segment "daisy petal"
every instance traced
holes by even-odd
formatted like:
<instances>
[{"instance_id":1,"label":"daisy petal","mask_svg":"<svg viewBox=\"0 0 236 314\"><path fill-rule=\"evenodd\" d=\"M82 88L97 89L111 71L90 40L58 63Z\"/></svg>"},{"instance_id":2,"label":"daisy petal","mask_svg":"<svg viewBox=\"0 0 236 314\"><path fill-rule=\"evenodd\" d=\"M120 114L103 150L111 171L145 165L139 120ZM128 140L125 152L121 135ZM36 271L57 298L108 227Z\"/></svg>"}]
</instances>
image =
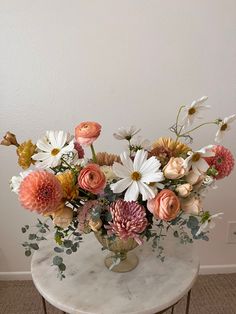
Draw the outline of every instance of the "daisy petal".
<instances>
[{"instance_id":1,"label":"daisy petal","mask_svg":"<svg viewBox=\"0 0 236 314\"><path fill-rule=\"evenodd\" d=\"M155 197L155 194L153 190L147 185L145 183L139 182L138 184L139 190L142 195L142 199L143 201L151 199Z\"/></svg>"},{"instance_id":2,"label":"daisy petal","mask_svg":"<svg viewBox=\"0 0 236 314\"><path fill-rule=\"evenodd\" d=\"M146 152L143 150L138 150L135 156L133 166L134 171L136 171L140 169L141 171L141 168L142 164L146 161L147 157L147 152Z\"/></svg>"},{"instance_id":3,"label":"daisy petal","mask_svg":"<svg viewBox=\"0 0 236 314\"><path fill-rule=\"evenodd\" d=\"M139 193L139 189L138 185L136 181L133 181L132 183L127 190L125 194L124 200L127 201L136 201L138 197Z\"/></svg>"},{"instance_id":4,"label":"daisy petal","mask_svg":"<svg viewBox=\"0 0 236 314\"><path fill-rule=\"evenodd\" d=\"M34 154L32 157L32 159L38 161L42 160L42 161L47 159L51 157L51 154L46 152L39 152L41 153Z\"/></svg>"},{"instance_id":5,"label":"daisy petal","mask_svg":"<svg viewBox=\"0 0 236 314\"><path fill-rule=\"evenodd\" d=\"M38 143L36 144L39 149L46 152L51 152L51 151L53 148L48 142L45 137L44 139L40 139L36 142Z\"/></svg>"},{"instance_id":6,"label":"daisy petal","mask_svg":"<svg viewBox=\"0 0 236 314\"><path fill-rule=\"evenodd\" d=\"M130 178L125 178L121 180L120 180L117 182L110 185L111 190L115 193L120 193L122 192L128 187L132 184L132 182Z\"/></svg>"},{"instance_id":7,"label":"daisy petal","mask_svg":"<svg viewBox=\"0 0 236 314\"><path fill-rule=\"evenodd\" d=\"M118 177L122 178L129 177L130 175L130 173L128 169L119 163L115 162L114 161L113 167L113 171Z\"/></svg>"}]
</instances>

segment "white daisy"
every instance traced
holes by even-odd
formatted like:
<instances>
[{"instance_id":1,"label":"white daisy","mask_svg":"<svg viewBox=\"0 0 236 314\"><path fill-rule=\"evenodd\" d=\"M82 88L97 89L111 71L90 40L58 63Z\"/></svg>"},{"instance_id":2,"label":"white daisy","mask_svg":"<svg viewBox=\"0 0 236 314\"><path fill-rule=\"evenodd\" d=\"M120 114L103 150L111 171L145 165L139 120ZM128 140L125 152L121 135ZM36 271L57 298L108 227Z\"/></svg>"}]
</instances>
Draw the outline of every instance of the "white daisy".
<instances>
[{"instance_id":1,"label":"white daisy","mask_svg":"<svg viewBox=\"0 0 236 314\"><path fill-rule=\"evenodd\" d=\"M194 152L190 151L188 153L189 157L186 158L184 162L184 167L186 167L189 171L192 166L192 171L198 176L206 172L209 167L208 163L205 161L204 157L211 157L215 155L215 154L212 149L213 149L214 146L212 145L208 145L210 146L203 147L203 148L199 150Z\"/></svg>"},{"instance_id":2,"label":"white daisy","mask_svg":"<svg viewBox=\"0 0 236 314\"><path fill-rule=\"evenodd\" d=\"M196 234L196 236L200 235L201 233L209 227L211 229L213 229L215 226L216 225L214 221L211 220L217 218L222 219L222 217L220 217L224 214L222 213L218 213L216 214L215 214L211 216L209 216L209 217L199 228Z\"/></svg>"},{"instance_id":3,"label":"white daisy","mask_svg":"<svg viewBox=\"0 0 236 314\"><path fill-rule=\"evenodd\" d=\"M134 135L138 133L141 129L138 129L134 126L129 126L131 127L127 128L122 127L118 129L118 132L113 134L113 135L116 139L121 140L125 139L129 141Z\"/></svg>"},{"instance_id":4,"label":"white daisy","mask_svg":"<svg viewBox=\"0 0 236 314\"><path fill-rule=\"evenodd\" d=\"M185 112L185 116L183 118L182 123L184 126L186 128L193 123L195 118L201 118L199 115L199 113L203 110L210 108L210 106L209 105L205 105L204 102L209 98L206 96L204 96L197 100L194 100L190 106L188 106L184 107L183 112Z\"/></svg>"},{"instance_id":5,"label":"white daisy","mask_svg":"<svg viewBox=\"0 0 236 314\"><path fill-rule=\"evenodd\" d=\"M164 178L162 173L159 169L161 165L159 161L154 157L147 159L147 153L143 150L138 150L133 161L131 159L125 151L120 157L123 164L122 166L120 163L115 162L113 166L113 170L117 177L122 178L122 179L115 183L111 184L111 188L114 193L120 193L127 189L124 199L127 201L137 200L140 192L142 195L142 199L145 200L151 199L155 197L155 193L152 188L149 187L149 183L154 182L161 182Z\"/></svg>"},{"instance_id":6,"label":"white daisy","mask_svg":"<svg viewBox=\"0 0 236 314\"><path fill-rule=\"evenodd\" d=\"M236 114L230 116L225 118L219 122L219 128L216 134L215 141L219 143L220 142L221 142L223 137L225 134L225 132L230 130L231 128L230 123L232 123L236 118Z\"/></svg>"},{"instance_id":7,"label":"white daisy","mask_svg":"<svg viewBox=\"0 0 236 314\"><path fill-rule=\"evenodd\" d=\"M142 149L149 150L151 147L151 143L148 139L144 139L140 136L136 136L131 139L130 144L133 148L136 151Z\"/></svg>"},{"instance_id":8,"label":"white daisy","mask_svg":"<svg viewBox=\"0 0 236 314\"><path fill-rule=\"evenodd\" d=\"M19 193L19 188L21 183L27 175L31 173L32 171L33 170L28 170L23 172L22 173L21 171L19 176L13 176L10 181L10 184L11 190L17 194Z\"/></svg>"},{"instance_id":9,"label":"white daisy","mask_svg":"<svg viewBox=\"0 0 236 314\"><path fill-rule=\"evenodd\" d=\"M73 140L67 145L66 145L69 138L69 134L63 131L47 131L45 137L37 141L37 147L40 152L32 156L32 160L33 159L37 161L36 166L40 168L44 168L55 167L59 165L60 164L60 160L63 154L66 154L72 151L74 151L74 145Z\"/></svg>"}]
</instances>

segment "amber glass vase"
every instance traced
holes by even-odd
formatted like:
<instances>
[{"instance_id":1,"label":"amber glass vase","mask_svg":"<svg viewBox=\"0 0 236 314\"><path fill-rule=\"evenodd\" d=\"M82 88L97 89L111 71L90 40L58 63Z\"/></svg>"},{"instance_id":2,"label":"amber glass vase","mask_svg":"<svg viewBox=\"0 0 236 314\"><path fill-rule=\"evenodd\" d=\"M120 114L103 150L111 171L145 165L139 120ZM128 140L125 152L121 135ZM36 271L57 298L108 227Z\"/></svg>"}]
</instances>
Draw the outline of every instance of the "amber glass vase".
<instances>
[{"instance_id":1,"label":"amber glass vase","mask_svg":"<svg viewBox=\"0 0 236 314\"><path fill-rule=\"evenodd\" d=\"M111 239L106 235L102 235L102 233L100 232L94 232L95 236L105 249L109 250L110 252L106 257L104 261L105 264L108 269L114 272L128 272L134 269L138 264L138 258L134 252L129 252L138 246L138 243L132 238L126 239L128 240L123 240L117 237ZM117 260L121 261L116 265L114 265L114 261L119 261Z\"/></svg>"}]
</instances>

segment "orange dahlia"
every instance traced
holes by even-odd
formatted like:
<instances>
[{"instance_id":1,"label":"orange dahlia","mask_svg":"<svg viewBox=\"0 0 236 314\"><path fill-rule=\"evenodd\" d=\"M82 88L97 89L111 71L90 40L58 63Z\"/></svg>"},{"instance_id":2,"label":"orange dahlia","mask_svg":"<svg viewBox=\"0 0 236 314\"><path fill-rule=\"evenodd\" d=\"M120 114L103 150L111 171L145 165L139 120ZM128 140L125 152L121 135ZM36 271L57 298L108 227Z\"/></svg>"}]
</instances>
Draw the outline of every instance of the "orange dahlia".
<instances>
[{"instance_id":1,"label":"orange dahlia","mask_svg":"<svg viewBox=\"0 0 236 314\"><path fill-rule=\"evenodd\" d=\"M35 211L40 214L44 214L56 210L61 200L63 192L61 185L59 181L53 174L45 171L35 171L29 174L22 182L19 189L19 199L22 206L31 211Z\"/></svg>"}]
</instances>

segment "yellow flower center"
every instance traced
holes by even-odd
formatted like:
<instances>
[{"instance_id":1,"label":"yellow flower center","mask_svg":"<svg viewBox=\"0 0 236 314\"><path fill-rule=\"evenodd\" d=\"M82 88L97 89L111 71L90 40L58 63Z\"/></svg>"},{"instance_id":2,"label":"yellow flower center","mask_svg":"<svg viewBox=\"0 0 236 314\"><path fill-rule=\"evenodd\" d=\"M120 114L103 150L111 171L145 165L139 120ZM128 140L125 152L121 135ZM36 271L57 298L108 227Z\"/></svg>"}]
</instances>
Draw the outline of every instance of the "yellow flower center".
<instances>
[{"instance_id":1,"label":"yellow flower center","mask_svg":"<svg viewBox=\"0 0 236 314\"><path fill-rule=\"evenodd\" d=\"M142 176L140 172L135 171L135 173L134 171L131 175L132 180L137 181L139 181L140 180Z\"/></svg>"},{"instance_id":2,"label":"yellow flower center","mask_svg":"<svg viewBox=\"0 0 236 314\"><path fill-rule=\"evenodd\" d=\"M222 125L220 129L221 131L225 131L227 128L228 127L226 123Z\"/></svg>"},{"instance_id":3,"label":"yellow flower center","mask_svg":"<svg viewBox=\"0 0 236 314\"><path fill-rule=\"evenodd\" d=\"M199 161L199 160L201 157L202 156L198 153L194 153L192 157L192 161L195 162Z\"/></svg>"},{"instance_id":4,"label":"yellow flower center","mask_svg":"<svg viewBox=\"0 0 236 314\"><path fill-rule=\"evenodd\" d=\"M60 149L56 148L54 148L51 152L52 157L53 156L56 156L60 151Z\"/></svg>"},{"instance_id":5,"label":"yellow flower center","mask_svg":"<svg viewBox=\"0 0 236 314\"><path fill-rule=\"evenodd\" d=\"M193 107L189 109L188 112L189 115L192 115L196 113L196 109Z\"/></svg>"}]
</instances>

